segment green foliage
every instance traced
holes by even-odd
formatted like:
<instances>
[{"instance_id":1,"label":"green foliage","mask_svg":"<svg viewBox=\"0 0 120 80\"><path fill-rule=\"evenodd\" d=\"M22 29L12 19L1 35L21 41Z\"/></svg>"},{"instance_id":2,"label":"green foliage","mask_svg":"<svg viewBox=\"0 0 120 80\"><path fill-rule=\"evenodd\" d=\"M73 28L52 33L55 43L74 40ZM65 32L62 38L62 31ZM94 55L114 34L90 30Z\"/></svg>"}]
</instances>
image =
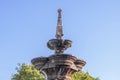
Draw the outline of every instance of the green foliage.
<instances>
[{"instance_id":1,"label":"green foliage","mask_svg":"<svg viewBox=\"0 0 120 80\"><path fill-rule=\"evenodd\" d=\"M71 80L99 80L99 78L95 78L91 76L90 76L88 72L84 73L86 72L79 71L81 72L76 72L71 78Z\"/></svg>"},{"instance_id":2,"label":"green foliage","mask_svg":"<svg viewBox=\"0 0 120 80\"><path fill-rule=\"evenodd\" d=\"M13 75L11 80L45 80L45 77L41 74L43 73L41 73L31 65L23 64L20 65L16 68L17 72L17 73ZM88 72L86 72L86 73L81 71L76 73L71 77L71 80L99 80L99 78L95 78L91 76L90 76Z\"/></svg>"},{"instance_id":3,"label":"green foliage","mask_svg":"<svg viewBox=\"0 0 120 80\"><path fill-rule=\"evenodd\" d=\"M17 73L13 75L11 80L45 80L43 75L31 65L22 64L20 65L16 68L17 72Z\"/></svg>"}]
</instances>

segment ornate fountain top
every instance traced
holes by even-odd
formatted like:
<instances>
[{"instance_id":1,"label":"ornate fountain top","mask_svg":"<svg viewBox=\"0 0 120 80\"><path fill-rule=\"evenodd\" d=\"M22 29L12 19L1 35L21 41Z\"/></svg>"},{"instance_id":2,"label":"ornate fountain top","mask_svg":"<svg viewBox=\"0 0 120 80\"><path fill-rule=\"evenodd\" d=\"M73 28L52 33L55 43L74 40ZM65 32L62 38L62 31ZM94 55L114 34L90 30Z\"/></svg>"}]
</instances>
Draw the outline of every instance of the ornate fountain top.
<instances>
[{"instance_id":1,"label":"ornate fountain top","mask_svg":"<svg viewBox=\"0 0 120 80\"><path fill-rule=\"evenodd\" d=\"M66 40L62 39L63 34L62 23L62 10L60 9L58 9L58 18L56 32L56 39L53 39L49 40L47 44L48 48L52 49L53 51L54 49L56 54L60 54L64 52L64 50L65 50L70 47L71 47L72 41L70 40Z\"/></svg>"},{"instance_id":2,"label":"ornate fountain top","mask_svg":"<svg viewBox=\"0 0 120 80\"><path fill-rule=\"evenodd\" d=\"M58 17L57 26L56 33L56 37L57 39L61 39L63 35L62 24L62 13L61 15L62 10L60 9L58 9Z\"/></svg>"},{"instance_id":3,"label":"ornate fountain top","mask_svg":"<svg viewBox=\"0 0 120 80\"><path fill-rule=\"evenodd\" d=\"M55 50L55 54L52 55L48 57L38 57L31 60L32 63L35 67L37 69L42 73L45 75L46 79L47 80L71 80L71 76L76 72L80 71L82 68L86 63L85 61L78 59L76 57L69 54L62 54L64 53L64 49L65 50L70 47L71 47L72 41L64 39L62 39L63 34L62 25L62 16L61 14L62 10L60 9L58 9L58 16L56 35L56 39L53 39L49 40L47 44L48 48L53 49L51 50Z\"/></svg>"}]
</instances>

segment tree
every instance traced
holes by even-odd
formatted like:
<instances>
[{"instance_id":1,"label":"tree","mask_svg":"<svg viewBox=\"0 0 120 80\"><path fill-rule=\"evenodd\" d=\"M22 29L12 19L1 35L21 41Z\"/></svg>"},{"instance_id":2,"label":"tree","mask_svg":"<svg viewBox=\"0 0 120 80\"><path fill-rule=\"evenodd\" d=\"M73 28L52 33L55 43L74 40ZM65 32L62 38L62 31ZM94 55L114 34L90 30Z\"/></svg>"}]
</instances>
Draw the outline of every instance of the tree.
<instances>
[{"instance_id":1,"label":"tree","mask_svg":"<svg viewBox=\"0 0 120 80\"><path fill-rule=\"evenodd\" d=\"M33 65L22 64L20 65L16 68L17 72L17 73L13 75L11 80L45 80L45 78L43 74L41 73L35 68L34 67ZM93 78L95 77L90 76L88 72L86 72L86 73L81 71L76 73L71 77L71 80L100 80L97 78Z\"/></svg>"},{"instance_id":2,"label":"tree","mask_svg":"<svg viewBox=\"0 0 120 80\"><path fill-rule=\"evenodd\" d=\"M99 78L95 78L91 76L90 76L88 72L84 72L80 71L78 72L76 72L71 78L71 80L99 80Z\"/></svg>"},{"instance_id":3,"label":"tree","mask_svg":"<svg viewBox=\"0 0 120 80\"><path fill-rule=\"evenodd\" d=\"M34 66L25 64L22 64L20 65L16 68L17 72L17 73L13 75L11 80L44 80L44 76L36 69L35 70Z\"/></svg>"}]
</instances>

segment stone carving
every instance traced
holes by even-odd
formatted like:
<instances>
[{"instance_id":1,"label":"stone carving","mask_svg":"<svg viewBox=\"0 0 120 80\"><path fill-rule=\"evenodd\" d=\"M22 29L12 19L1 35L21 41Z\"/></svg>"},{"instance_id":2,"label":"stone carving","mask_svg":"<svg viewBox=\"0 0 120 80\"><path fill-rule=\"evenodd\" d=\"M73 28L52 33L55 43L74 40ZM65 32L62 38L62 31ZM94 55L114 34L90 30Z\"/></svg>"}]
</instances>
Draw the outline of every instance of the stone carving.
<instances>
[{"instance_id":1,"label":"stone carving","mask_svg":"<svg viewBox=\"0 0 120 80\"><path fill-rule=\"evenodd\" d=\"M39 70L44 73L47 77L47 80L69 80L71 79L71 75L78 71L80 71L82 68L86 63L84 60L77 59L76 57L69 54L62 54L64 53L64 49L65 50L70 47L71 47L72 43L72 41L70 40L66 40L62 39L63 34L62 25L62 20L61 11L63 10L59 9L58 10L58 19L57 26L56 35L56 39L52 39L48 41L47 45L49 49L54 50L55 50L55 54L48 57L41 57L35 58L31 60L32 64Z\"/></svg>"},{"instance_id":2,"label":"stone carving","mask_svg":"<svg viewBox=\"0 0 120 80\"><path fill-rule=\"evenodd\" d=\"M62 39L63 34L62 25L62 13L61 15L62 10L60 9L58 9L58 19L57 23L56 36L57 39L53 39L49 40L47 44L48 48L52 49L50 50L55 50L56 55L57 54L60 54L64 52L64 50L65 50L70 47L71 47L72 43L72 41L70 40L66 40Z\"/></svg>"}]
</instances>

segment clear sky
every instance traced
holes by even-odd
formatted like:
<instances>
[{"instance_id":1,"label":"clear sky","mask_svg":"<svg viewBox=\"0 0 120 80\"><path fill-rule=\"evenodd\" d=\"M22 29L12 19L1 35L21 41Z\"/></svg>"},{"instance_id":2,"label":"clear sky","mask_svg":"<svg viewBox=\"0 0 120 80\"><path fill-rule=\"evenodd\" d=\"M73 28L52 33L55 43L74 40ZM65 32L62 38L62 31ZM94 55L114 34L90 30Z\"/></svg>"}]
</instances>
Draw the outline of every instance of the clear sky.
<instances>
[{"instance_id":1,"label":"clear sky","mask_svg":"<svg viewBox=\"0 0 120 80\"><path fill-rule=\"evenodd\" d=\"M17 63L25 63L29 64L31 63L31 59L36 57L43 56L48 56L54 54L54 51L49 50L46 46L47 41L50 39L55 38L55 34L57 19L57 10L58 8L62 8L63 12L63 20L64 34L64 38L69 39L73 41L73 46L64 53L69 53L76 56L81 59L84 59L87 63L85 67L84 66L83 71L88 71L91 75L95 77L99 77L102 80L119 80L120 78L120 23L120 0L0 0L0 55L1 53L0 60L0 76L1 80L9 80L11 79L11 75L16 72L15 68L17 65Z\"/></svg>"}]
</instances>

